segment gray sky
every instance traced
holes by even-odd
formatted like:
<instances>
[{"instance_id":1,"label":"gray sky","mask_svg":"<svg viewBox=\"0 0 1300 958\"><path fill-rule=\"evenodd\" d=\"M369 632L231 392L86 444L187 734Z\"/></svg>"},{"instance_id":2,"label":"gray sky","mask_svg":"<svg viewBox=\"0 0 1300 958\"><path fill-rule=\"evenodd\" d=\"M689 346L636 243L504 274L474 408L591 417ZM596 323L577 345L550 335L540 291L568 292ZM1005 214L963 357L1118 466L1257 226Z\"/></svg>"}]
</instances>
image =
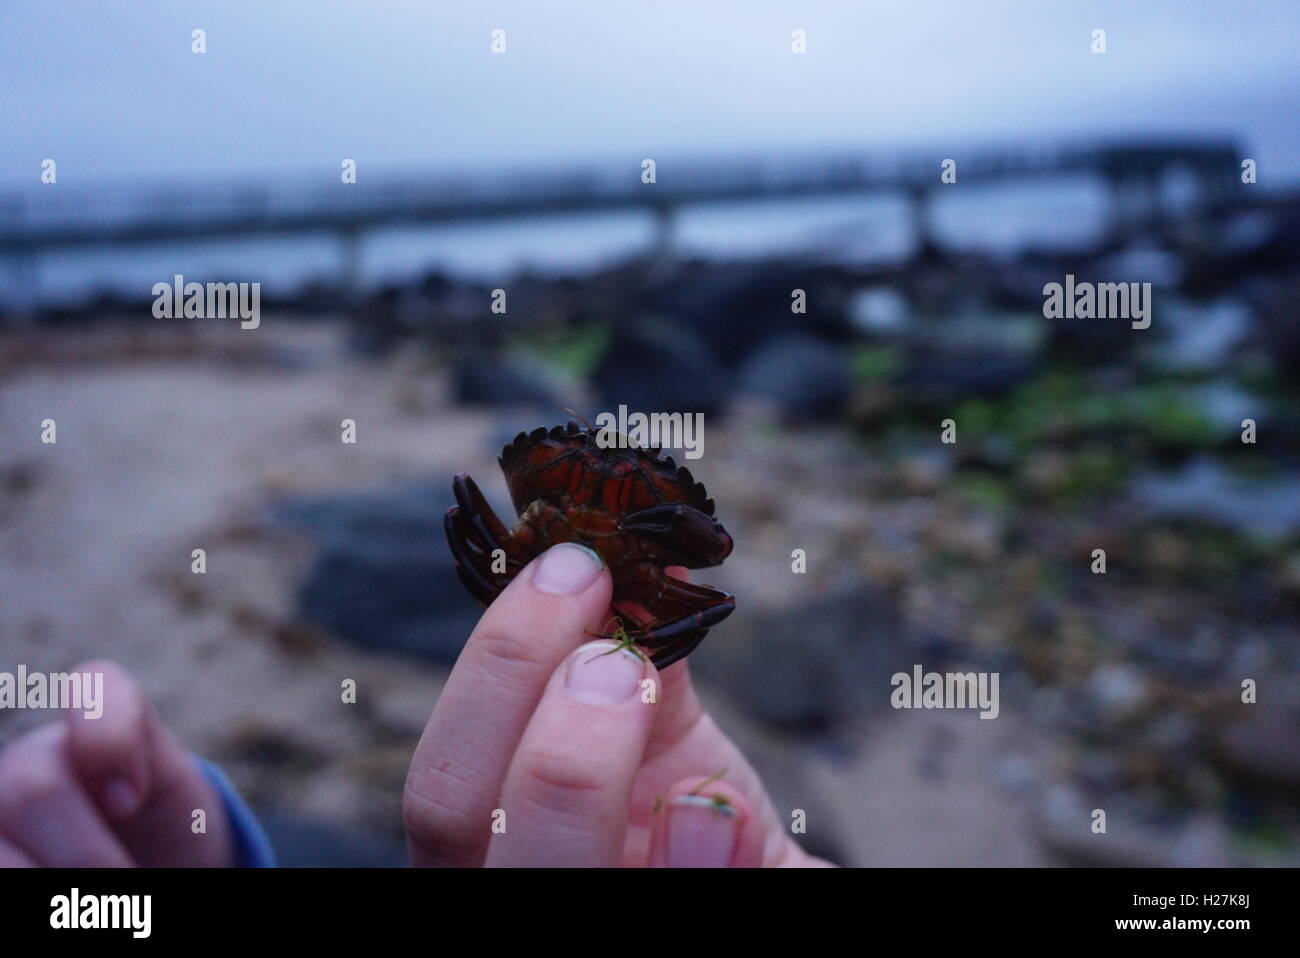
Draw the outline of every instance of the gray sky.
<instances>
[{"instance_id":1,"label":"gray sky","mask_svg":"<svg viewBox=\"0 0 1300 958\"><path fill-rule=\"evenodd\" d=\"M1300 177L1296 44L1300 36L1300 1L1122 0L1083 3L1064 0L900 0L896 2L771 2L764 0L481 2L283 2L223 0L216 2L56 2L3 4L0 16L0 185L36 183L42 158L56 158L60 182L243 176L337 178L341 158L355 158L362 172L602 157L640 157L719 151L1044 139L1109 131L1239 132L1259 160L1261 180ZM795 27L807 31L808 53L792 55L789 36ZM1092 29L1106 29L1108 53L1094 56L1089 48ZM506 29L508 53L490 54L490 31ZM190 53L190 31L207 30L207 54Z\"/></svg>"}]
</instances>

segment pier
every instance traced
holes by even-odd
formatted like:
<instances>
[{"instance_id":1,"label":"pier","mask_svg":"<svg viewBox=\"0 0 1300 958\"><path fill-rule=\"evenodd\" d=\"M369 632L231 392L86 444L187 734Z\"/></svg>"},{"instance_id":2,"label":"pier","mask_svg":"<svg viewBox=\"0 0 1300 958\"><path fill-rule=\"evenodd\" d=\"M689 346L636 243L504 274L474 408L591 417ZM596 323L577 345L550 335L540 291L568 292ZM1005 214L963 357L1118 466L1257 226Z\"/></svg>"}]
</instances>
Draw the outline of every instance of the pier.
<instances>
[{"instance_id":1,"label":"pier","mask_svg":"<svg viewBox=\"0 0 1300 958\"><path fill-rule=\"evenodd\" d=\"M1230 205L1240 189L1241 150L1230 140L1189 139L919 152L891 155L866 152L725 159L657 160L655 183L643 183L640 157L622 164L496 173L359 177L358 183L329 182L328 174L314 174L303 185L257 183L149 185L39 184L0 195L0 252L16 278L36 276L42 252L79 247L149 245L281 235L333 235L339 238L342 278L355 280L365 234L384 228L642 209L653 218L655 255L671 252L675 214L683 207L789 198L877 193L905 196L919 243L930 241L928 207L937 190L1044 178L1093 177L1106 184L1111 200L1111 231L1118 235L1159 225L1162 217L1161 190L1166 177L1174 173L1194 185L1196 216L1206 216ZM941 181L943 163L956 161L957 184Z\"/></svg>"}]
</instances>

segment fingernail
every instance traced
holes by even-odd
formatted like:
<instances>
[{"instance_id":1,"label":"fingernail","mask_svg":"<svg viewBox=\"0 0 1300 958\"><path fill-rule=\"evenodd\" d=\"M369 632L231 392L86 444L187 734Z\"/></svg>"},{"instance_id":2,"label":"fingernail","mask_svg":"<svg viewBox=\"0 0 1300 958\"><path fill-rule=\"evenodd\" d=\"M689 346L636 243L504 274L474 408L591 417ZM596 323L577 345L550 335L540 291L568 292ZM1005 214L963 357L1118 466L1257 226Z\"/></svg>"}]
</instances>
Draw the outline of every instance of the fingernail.
<instances>
[{"instance_id":1,"label":"fingernail","mask_svg":"<svg viewBox=\"0 0 1300 958\"><path fill-rule=\"evenodd\" d=\"M665 857L667 867L711 868L726 867L730 864L741 820L733 805L717 801L709 795L686 794L676 797L669 803Z\"/></svg>"},{"instance_id":2,"label":"fingernail","mask_svg":"<svg viewBox=\"0 0 1300 958\"><path fill-rule=\"evenodd\" d=\"M586 643L575 652L569 663L564 686L572 697L591 704L606 705L622 704L632 698L639 688L644 674L644 662L633 653L625 649L618 649L618 643L606 641Z\"/></svg>"},{"instance_id":3,"label":"fingernail","mask_svg":"<svg viewBox=\"0 0 1300 958\"><path fill-rule=\"evenodd\" d=\"M560 595L573 595L583 591L596 579L604 565L599 555L591 549L572 543L562 543L553 547L542 556L533 573L532 582L535 588L546 593Z\"/></svg>"},{"instance_id":4,"label":"fingernail","mask_svg":"<svg viewBox=\"0 0 1300 958\"><path fill-rule=\"evenodd\" d=\"M105 809L114 818L127 818L136 812L140 803L140 797L135 787L126 779L119 778L111 780L103 789L103 798Z\"/></svg>"}]
</instances>

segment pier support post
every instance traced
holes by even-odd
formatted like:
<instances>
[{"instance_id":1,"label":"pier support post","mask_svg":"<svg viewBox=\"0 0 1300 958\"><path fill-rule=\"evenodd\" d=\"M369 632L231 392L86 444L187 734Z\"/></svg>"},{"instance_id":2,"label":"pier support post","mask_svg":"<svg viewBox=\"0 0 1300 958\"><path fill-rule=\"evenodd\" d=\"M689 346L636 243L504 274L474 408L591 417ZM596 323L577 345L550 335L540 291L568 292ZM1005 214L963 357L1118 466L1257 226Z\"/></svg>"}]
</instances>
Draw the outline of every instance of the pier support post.
<instances>
[{"instance_id":1,"label":"pier support post","mask_svg":"<svg viewBox=\"0 0 1300 958\"><path fill-rule=\"evenodd\" d=\"M654 266L659 267L670 265L674 256L676 213L674 206L663 204L657 204L652 207L652 213L654 218L653 231L650 253L650 260Z\"/></svg>"},{"instance_id":2,"label":"pier support post","mask_svg":"<svg viewBox=\"0 0 1300 958\"><path fill-rule=\"evenodd\" d=\"M339 286L342 292L345 308L354 311L359 308L362 300L362 270L364 250L362 232L359 228L348 228L341 233L341 265Z\"/></svg>"},{"instance_id":3,"label":"pier support post","mask_svg":"<svg viewBox=\"0 0 1300 958\"><path fill-rule=\"evenodd\" d=\"M908 190L908 215L911 222L914 239L913 256L920 259L927 259L937 252L938 248L934 239L930 211L930 202L931 190L925 187L915 186Z\"/></svg>"},{"instance_id":4,"label":"pier support post","mask_svg":"<svg viewBox=\"0 0 1300 958\"><path fill-rule=\"evenodd\" d=\"M28 325L35 322L39 297L40 266L37 252L33 250L22 250L9 254L6 258L9 290L0 304L10 325Z\"/></svg>"},{"instance_id":5,"label":"pier support post","mask_svg":"<svg viewBox=\"0 0 1300 958\"><path fill-rule=\"evenodd\" d=\"M1141 170L1128 172L1112 171L1106 175L1109 197L1108 232L1111 241L1123 242L1145 232L1159 230L1163 219L1163 210L1160 189L1160 175L1158 171Z\"/></svg>"}]
</instances>

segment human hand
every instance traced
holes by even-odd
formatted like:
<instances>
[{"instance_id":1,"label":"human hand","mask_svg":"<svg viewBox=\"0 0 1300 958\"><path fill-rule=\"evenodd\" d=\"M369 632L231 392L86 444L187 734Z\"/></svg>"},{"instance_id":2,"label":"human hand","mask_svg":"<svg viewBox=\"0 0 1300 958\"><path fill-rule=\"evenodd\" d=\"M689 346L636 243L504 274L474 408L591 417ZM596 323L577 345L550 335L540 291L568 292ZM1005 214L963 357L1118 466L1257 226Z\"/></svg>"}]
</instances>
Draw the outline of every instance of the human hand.
<instances>
[{"instance_id":1,"label":"human hand","mask_svg":"<svg viewBox=\"0 0 1300 958\"><path fill-rule=\"evenodd\" d=\"M700 707L684 660L662 673L627 650L602 655L617 646L609 640L583 644L587 632L599 632L610 619L611 578L593 552L571 544L556 545L523 570L484 613L456 663L416 749L407 778L403 809L413 863L418 866L791 866L828 864L805 854L792 840L750 764Z\"/></svg>"},{"instance_id":2,"label":"human hand","mask_svg":"<svg viewBox=\"0 0 1300 958\"><path fill-rule=\"evenodd\" d=\"M131 675L112 662L91 662L75 671L103 674L102 716L88 719L81 710L67 710L62 719L29 732L0 751L0 867L227 866L233 864L232 840L222 801L193 760L161 722ZM195 834L190 827L195 809L206 811L206 833Z\"/></svg>"}]
</instances>

